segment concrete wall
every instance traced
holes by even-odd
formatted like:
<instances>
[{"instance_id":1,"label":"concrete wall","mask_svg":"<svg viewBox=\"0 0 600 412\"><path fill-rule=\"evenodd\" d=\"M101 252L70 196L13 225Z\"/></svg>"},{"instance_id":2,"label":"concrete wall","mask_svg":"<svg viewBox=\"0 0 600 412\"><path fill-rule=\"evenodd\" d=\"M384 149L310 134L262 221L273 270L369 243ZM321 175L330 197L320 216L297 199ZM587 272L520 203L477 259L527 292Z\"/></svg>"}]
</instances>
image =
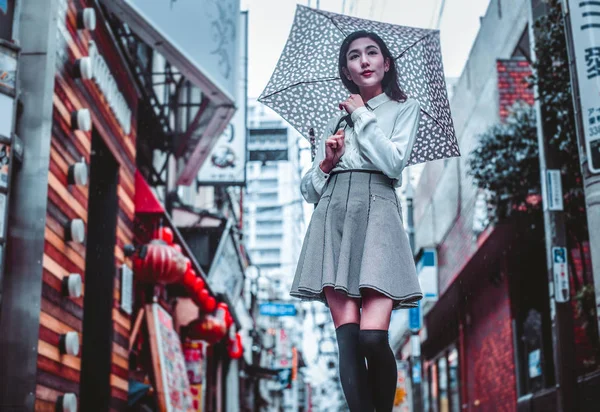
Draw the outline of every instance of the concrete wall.
<instances>
[{"instance_id":1,"label":"concrete wall","mask_svg":"<svg viewBox=\"0 0 600 412\"><path fill-rule=\"evenodd\" d=\"M496 60L511 57L520 38L526 28L529 0L502 0L491 2L481 24L480 30L462 74L456 84L451 101L451 110L462 155L460 158L432 162L426 165L416 190L415 201L415 234L417 250L422 247L434 245L438 247L440 295L444 291L477 249L477 239L472 229L475 203L477 192L472 180L466 173L468 155L476 146L477 136L499 120L498 85Z\"/></svg>"}]
</instances>

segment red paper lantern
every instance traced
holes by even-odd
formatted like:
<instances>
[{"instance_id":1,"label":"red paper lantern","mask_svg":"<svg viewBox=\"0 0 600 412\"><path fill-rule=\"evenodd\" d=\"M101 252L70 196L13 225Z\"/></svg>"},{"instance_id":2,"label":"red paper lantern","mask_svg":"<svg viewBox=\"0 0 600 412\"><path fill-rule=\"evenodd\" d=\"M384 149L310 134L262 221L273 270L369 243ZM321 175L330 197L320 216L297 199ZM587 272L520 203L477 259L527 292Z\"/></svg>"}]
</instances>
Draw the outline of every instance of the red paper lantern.
<instances>
[{"instance_id":1,"label":"red paper lantern","mask_svg":"<svg viewBox=\"0 0 600 412\"><path fill-rule=\"evenodd\" d=\"M196 294L200 293L205 287L205 283L203 279L199 277L196 277L193 285L193 289Z\"/></svg>"},{"instance_id":2,"label":"red paper lantern","mask_svg":"<svg viewBox=\"0 0 600 412\"><path fill-rule=\"evenodd\" d=\"M241 335L237 332L234 339L230 339L228 343L227 348L229 356L233 359L238 359L242 357L243 353L243 348L241 339Z\"/></svg>"},{"instance_id":3,"label":"red paper lantern","mask_svg":"<svg viewBox=\"0 0 600 412\"><path fill-rule=\"evenodd\" d=\"M187 269L183 277L183 284L188 288L194 291L194 287L196 282L197 277L195 272L193 269L189 268L190 269Z\"/></svg>"},{"instance_id":4,"label":"red paper lantern","mask_svg":"<svg viewBox=\"0 0 600 412\"><path fill-rule=\"evenodd\" d=\"M190 259L186 257L184 257L184 259L186 263L186 271L192 269L192 264Z\"/></svg>"},{"instance_id":5,"label":"red paper lantern","mask_svg":"<svg viewBox=\"0 0 600 412\"><path fill-rule=\"evenodd\" d=\"M216 299L212 296L208 298L204 307L204 308L207 312L212 313L216 308Z\"/></svg>"},{"instance_id":6,"label":"red paper lantern","mask_svg":"<svg viewBox=\"0 0 600 412\"><path fill-rule=\"evenodd\" d=\"M142 254L143 258L139 256L134 257L134 272L137 279L145 282L167 284L181 281L186 271L186 266L185 257L170 247L161 243L160 241L153 241L149 244L144 246Z\"/></svg>"},{"instance_id":7,"label":"red paper lantern","mask_svg":"<svg viewBox=\"0 0 600 412\"><path fill-rule=\"evenodd\" d=\"M192 339L199 339L207 342L211 344L218 342L226 335L226 331L224 323L219 321L216 317L207 314L207 315L202 316L183 328L183 332L186 337Z\"/></svg>"},{"instance_id":8,"label":"red paper lantern","mask_svg":"<svg viewBox=\"0 0 600 412\"><path fill-rule=\"evenodd\" d=\"M172 246L177 252L182 253L182 249L180 245L178 244L173 244Z\"/></svg>"},{"instance_id":9,"label":"red paper lantern","mask_svg":"<svg viewBox=\"0 0 600 412\"><path fill-rule=\"evenodd\" d=\"M198 300L203 307L207 304L206 303L210 297L208 290L204 289L203 289L198 292L197 291Z\"/></svg>"},{"instance_id":10,"label":"red paper lantern","mask_svg":"<svg viewBox=\"0 0 600 412\"><path fill-rule=\"evenodd\" d=\"M165 227L163 226L158 229L155 233L154 237L157 239L163 240L165 242L170 245L173 243L174 237L173 231L169 227Z\"/></svg>"}]
</instances>

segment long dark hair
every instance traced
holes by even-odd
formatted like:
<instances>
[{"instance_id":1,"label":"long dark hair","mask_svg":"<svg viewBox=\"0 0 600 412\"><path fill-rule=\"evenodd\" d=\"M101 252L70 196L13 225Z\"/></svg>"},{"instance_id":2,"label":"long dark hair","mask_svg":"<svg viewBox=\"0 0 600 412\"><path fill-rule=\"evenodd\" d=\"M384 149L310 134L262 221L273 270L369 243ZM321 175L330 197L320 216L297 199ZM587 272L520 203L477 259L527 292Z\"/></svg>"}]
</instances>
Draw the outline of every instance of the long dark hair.
<instances>
[{"instance_id":1,"label":"long dark hair","mask_svg":"<svg viewBox=\"0 0 600 412\"><path fill-rule=\"evenodd\" d=\"M345 87L353 94L359 94L359 88L353 81L349 80L343 72L343 68L347 68L347 54L350 46L353 41L360 38L368 38L376 42L382 53L384 60L389 58L389 70L386 72L382 81L382 88L385 94L391 99L397 101L403 101L407 99L406 95L401 89L398 83L398 76L395 61L384 41L375 33L361 30L349 34L344 40L340 48L338 68L340 77Z\"/></svg>"}]
</instances>

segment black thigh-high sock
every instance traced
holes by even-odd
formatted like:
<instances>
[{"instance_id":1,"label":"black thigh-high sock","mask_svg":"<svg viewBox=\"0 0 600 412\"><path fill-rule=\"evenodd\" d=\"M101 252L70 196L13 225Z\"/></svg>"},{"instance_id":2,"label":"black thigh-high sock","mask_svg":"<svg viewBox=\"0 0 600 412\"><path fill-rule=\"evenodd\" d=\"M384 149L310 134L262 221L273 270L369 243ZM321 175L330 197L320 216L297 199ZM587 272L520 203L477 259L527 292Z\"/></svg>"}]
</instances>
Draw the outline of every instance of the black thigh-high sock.
<instances>
[{"instance_id":1,"label":"black thigh-high sock","mask_svg":"<svg viewBox=\"0 0 600 412\"><path fill-rule=\"evenodd\" d=\"M339 359L339 372L341 383L350 412L373 412L372 397L367 381L367 372L364 358L359 347L359 336L360 328L358 324L354 323L348 323L337 327L336 332L338 345Z\"/></svg>"},{"instance_id":2,"label":"black thigh-high sock","mask_svg":"<svg viewBox=\"0 0 600 412\"><path fill-rule=\"evenodd\" d=\"M397 380L397 371L396 360L389 344L387 330L361 330L359 336L359 342L362 353L367 358L368 370L368 375L372 391L373 401L376 412L391 412L395 395Z\"/></svg>"}]
</instances>

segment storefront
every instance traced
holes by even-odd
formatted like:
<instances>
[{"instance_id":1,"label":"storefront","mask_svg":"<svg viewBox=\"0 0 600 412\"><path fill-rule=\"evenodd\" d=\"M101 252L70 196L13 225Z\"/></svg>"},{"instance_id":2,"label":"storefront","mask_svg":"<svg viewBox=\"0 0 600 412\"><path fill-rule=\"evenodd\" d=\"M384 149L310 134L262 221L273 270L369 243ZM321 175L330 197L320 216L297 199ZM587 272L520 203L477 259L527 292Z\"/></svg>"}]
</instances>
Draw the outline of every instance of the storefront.
<instances>
[{"instance_id":1,"label":"storefront","mask_svg":"<svg viewBox=\"0 0 600 412\"><path fill-rule=\"evenodd\" d=\"M232 292L241 293L241 284L237 284L231 289L218 288L202 265L204 259L212 254L208 250L198 253L194 243L182 235L140 174L136 172L136 192L135 249L131 251L135 280L135 302L133 312L137 313L131 340L132 346L129 361L132 374L140 391L132 407L169 407L175 410L213 411L217 404L224 405L229 385L237 385L237 380L229 381L227 371L234 368L244 352L240 332L242 328L232 301ZM220 275L228 275L230 259L239 264L237 270L230 271L243 280L243 266L239 259L238 245L232 249L226 249L232 256L220 251L217 256L224 257L208 273L223 271Z\"/></svg>"},{"instance_id":2,"label":"storefront","mask_svg":"<svg viewBox=\"0 0 600 412\"><path fill-rule=\"evenodd\" d=\"M79 0L56 0L38 3L16 1L0 2L1 37L8 42L0 44L0 107L2 111L0 152L3 156L0 179L0 255L7 265L0 265L1 280L0 343L3 354L0 361L0 403L21 410L55 411L132 410L144 403L153 407L172 405L174 410L204 410L204 393L213 391L207 378L212 347L219 347L228 362L242 357L241 324L222 296L213 291L205 274L146 179L140 170L140 147L158 137L147 130L138 132L152 105L122 43L123 33L115 31L114 18L99 2ZM179 181L197 173L185 166L200 167L215 139L200 139L203 133L221 133L234 111L233 103L219 88L203 83L212 98L210 106L201 102L187 120L201 123L182 144ZM186 72L193 78L193 68Z\"/></svg>"}]
</instances>

